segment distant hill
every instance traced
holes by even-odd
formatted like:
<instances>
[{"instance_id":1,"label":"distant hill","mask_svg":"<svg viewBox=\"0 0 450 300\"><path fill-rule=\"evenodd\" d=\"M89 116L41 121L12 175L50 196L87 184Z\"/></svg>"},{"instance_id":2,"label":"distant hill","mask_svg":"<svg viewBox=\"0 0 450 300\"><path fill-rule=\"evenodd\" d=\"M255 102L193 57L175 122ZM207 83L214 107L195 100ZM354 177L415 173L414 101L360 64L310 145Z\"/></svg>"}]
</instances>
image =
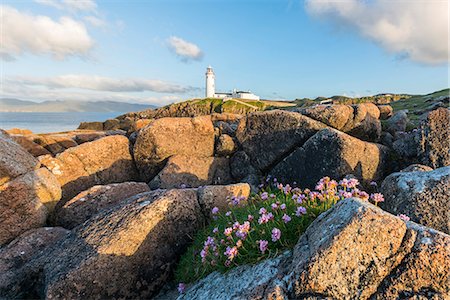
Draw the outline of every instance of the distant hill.
<instances>
[{"instance_id":1,"label":"distant hill","mask_svg":"<svg viewBox=\"0 0 450 300\"><path fill-rule=\"evenodd\" d=\"M154 108L157 106L110 101L87 102L81 101L47 101L39 103L31 101L26 101L17 99L5 98L0 98L0 112L110 112L137 111Z\"/></svg>"}]
</instances>

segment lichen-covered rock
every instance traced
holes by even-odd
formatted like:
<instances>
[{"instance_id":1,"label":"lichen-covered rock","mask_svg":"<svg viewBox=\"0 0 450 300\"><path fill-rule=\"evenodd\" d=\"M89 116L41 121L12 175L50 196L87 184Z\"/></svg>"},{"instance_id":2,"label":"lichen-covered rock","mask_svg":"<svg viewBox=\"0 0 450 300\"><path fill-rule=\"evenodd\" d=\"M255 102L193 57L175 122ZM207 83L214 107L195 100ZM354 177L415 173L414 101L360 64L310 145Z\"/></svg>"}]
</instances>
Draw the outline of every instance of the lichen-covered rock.
<instances>
[{"instance_id":1,"label":"lichen-covered rock","mask_svg":"<svg viewBox=\"0 0 450 300\"><path fill-rule=\"evenodd\" d=\"M171 156L176 155L183 155L199 157L208 157L213 156L214 150L214 128L209 116L189 118L163 118L152 121L149 125L141 129L135 144L134 145L134 157L142 180L147 181L151 180L164 166L165 160Z\"/></svg>"},{"instance_id":2,"label":"lichen-covered rock","mask_svg":"<svg viewBox=\"0 0 450 300\"><path fill-rule=\"evenodd\" d=\"M270 174L277 178L281 182L296 182L302 186L307 187L311 187L324 176L338 179L342 178L348 174L352 174L366 185L372 181L379 181L383 176L385 167L388 157L388 148L382 145L362 141L351 136L333 129L324 129L309 139L304 145L293 152L273 168Z\"/></svg>"},{"instance_id":3,"label":"lichen-covered rock","mask_svg":"<svg viewBox=\"0 0 450 300\"><path fill-rule=\"evenodd\" d=\"M64 205L64 203L79 193L95 185L133 181L137 179L137 172L130 151L129 141L126 137L119 135L106 137L68 149L54 158L46 157L40 159L41 163L47 167L55 176L61 185L62 189L62 201L57 205Z\"/></svg>"},{"instance_id":4,"label":"lichen-covered rock","mask_svg":"<svg viewBox=\"0 0 450 300\"><path fill-rule=\"evenodd\" d=\"M30 229L43 226L46 221L48 211L52 209L56 203L61 197L61 188L55 177L46 168L41 168L35 171L31 171L12 180L0 187L0 245L5 244L24 232Z\"/></svg>"},{"instance_id":5,"label":"lichen-covered rock","mask_svg":"<svg viewBox=\"0 0 450 300\"><path fill-rule=\"evenodd\" d=\"M112 207L134 195L145 192L150 191L150 189L147 184L135 182L126 182L113 184L93 186L87 190L82 192L67 202L56 211L54 215L54 223L65 228L71 229L104 210Z\"/></svg>"},{"instance_id":6,"label":"lichen-covered rock","mask_svg":"<svg viewBox=\"0 0 450 300\"><path fill-rule=\"evenodd\" d=\"M229 135L225 134L221 134L218 139L216 143L215 149L215 153L220 156L228 156L234 153L236 149L236 146L233 140Z\"/></svg>"},{"instance_id":7,"label":"lichen-covered rock","mask_svg":"<svg viewBox=\"0 0 450 300\"><path fill-rule=\"evenodd\" d=\"M446 108L440 108L429 113L426 121L421 124L420 132L419 151L418 155L421 162L434 168L442 167L450 165L450 111Z\"/></svg>"},{"instance_id":8,"label":"lichen-covered rock","mask_svg":"<svg viewBox=\"0 0 450 300\"><path fill-rule=\"evenodd\" d=\"M207 216L211 216L211 210L215 207L219 208L219 211L223 212L228 209L232 205L230 201L234 197L240 198L240 204L244 204L247 203L247 200L250 195L250 185L246 183L236 183L238 184L224 185L220 185L206 186L198 188L198 193L199 201L205 215Z\"/></svg>"},{"instance_id":9,"label":"lichen-covered rock","mask_svg":"<svg viewBox=\"0 0 450 300\"><path fill-rule=\"evenodd\" d=\"M237 151L230 159L230 167L232 176L235 180L240 181L249 175L259 174L259 170L258 170L251 164L251 160L249 156L243 151Z\"/></svg>"},{"instance_id":10,"label":"lichen-covered rock","mask_svg":"<svg viewBox=\"0 0 450 300\"><path fill-rule=\"evenodd\" d=\"M431 171L434 169L428 166L417 164L413 164L401 170L400 172L407 172L424 171Z\"/></svg>"},{"instance_id":11,"label":"lichen-covered rock","mask_svg":"<svg viewBox=\"0 0 450 300\"><path fill-rule=\"evenodd\" d=\"M57 133L53 134L33 135L33 142L37 143L46 149L54 155L58 154L72 147L76 147L78 145L75 141L70 133Z\"/></svg>"},{"instance_id":12,"label":"lichen-covered rock","mask_svg":"<svg viewBox=\"0 0 450 300\"><path fill-rule=\"evenodd\" d=\"M445 167L430 171L424 171L404 172L394 173L385 178L381 186L381 190L386 200L380 204L382 208L394 214L404 214L409 216L413 221L429 227L442 231L446 233L450 233L450 167Z\"/></svg>"},{"instance_id":13,"label":"lichen-covered rock","mask_svg":"<svg viewBox=\"0 0 450 300\"><path fill-rule=\"evenodd\" d=\"M231 177L230 173L229 162L227 158L219 157L200 157L181 155L175 155L170 157L165 167L153 179L149 184L150 188L154 189L159 188L178 188L183 186L188 187L195 187L213 184L227 184L231 182Z\"/></svg>"},{"instance_id":14,"label":"lichen-covered rock","mask_svg":"<svg viewBox=\"0 0 450 300\"><path fill-rule=\"evenodd\" d=\"M109 119L103 122L103 130L115 130L120 129L120 121L117 119Z\"/></svg>"},{"instance_id":15,"label":"lichen-covered rock","mask_svg":"<svg viewBox=\"0 0 450 300\"><path fill-rule=\"evenodd\" d=\"M388 125L387 126L387 131L394 135L396 131L397 132L404 132L409 121L408 115L406 110L402 110L397 112L391 117L387 120Z\"/></svg>"},{"instance_id":16,"label":"lichen-covered rock","mask_svg":"<svg viewBox=\"0 0 450 300\"><path fill-rule=\"evenodd\" d=\"M40 297L39 292L31 287L37 279L36 276L40 267L32 264L33 260L44 254L58 241L64 238L68 235L69 231L59 227L42 227L40 228L32 229L24 233L7 245L0 249L0 298L5 299L36 299Z\"/></svg>"},{"instance_id":17,"label":"lichen-covered rock","mask_svg":"<svg viewBox=\"0 0 450 300\"><path fill-rule=\"evenodd\" d=\"M11 135L11 139L12 139L21 146L29 152L29 153L35 157L39 157L38 156L50 154L50 152L46 149L40 145L34 142L30 136L15 135Z\"/></svg>"},{"instance_id":18,"label":"lichen-covered rock","mask_svg":"<svg viewBox=\"0 0 450 300\"><path fill-rule=\"evenodd\" d=\"M393 114L393 110L392 106L388 105L378 105L378 108L380 112L380 119L382 120L386 120L392 116Z\"/></svg>"},{"instance_id":19,"label":"lichen-covered rock","mask_svg":"<svg viewBox=\"0 0 450 300\"><path fill-rule=\"evenodd\" d=\"M81 122L78 127L78 129L88 130L92 130L101 131L103 130L103 122Z\"/></svg>"},{"instance_id":20,"label":"lichen-covered rock","mask_svg":"<svg viewBox=\"0 0 450 300\"><path fill-rule=\"evenodd\" d=\"M13 179L30 171L37 169L40 165L38 161L29 153L22 147L12 140L9 135L0 132L0 186L5 183Z\"/></svg>"},{"instance_id":21,"label":"lichen-covered rock","mask_svg":"<svg viewBox=\"0 0 450 300\"><path fill-rule=\"evenodd\" d=\"M236 136L243 149L250 158L253 165L261 171L265 171L282 159L294 149L302 145L309 138L320 130L327 127L326 125L303 115L298 113L278 110L258 112L248 115L240 121L238 128L236 132Z\"/></svg>"},{"instance_id":22,"label":"lichen-covered rock","mask_svg":"<svg viewBox=\"0 0 450 300\"><path fill-rule=\"evenodd\" d=\"M179 256L184 250L204 221L197 197L197 191L193 189L182 190L158 191L143 193L130 198L118 206L97 215L78 227L49 254L43 266L43 272L38 283L44 285L39 288L45 294L40 297L48 299L107 299L149 299L156 294L168 279Z\"/></svg>"}]
</instances>

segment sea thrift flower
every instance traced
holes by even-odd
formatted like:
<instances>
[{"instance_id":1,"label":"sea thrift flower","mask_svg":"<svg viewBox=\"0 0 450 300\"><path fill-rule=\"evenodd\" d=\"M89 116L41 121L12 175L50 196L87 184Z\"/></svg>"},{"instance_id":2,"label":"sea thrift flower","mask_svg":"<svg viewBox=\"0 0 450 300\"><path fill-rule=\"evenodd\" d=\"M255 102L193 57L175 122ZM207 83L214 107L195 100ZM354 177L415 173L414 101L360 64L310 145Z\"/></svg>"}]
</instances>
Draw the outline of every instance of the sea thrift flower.
<instances>
[{"instance_id":1,"label":"sea thrift flower","mask_svg":"<svg viewBox=\"0 0 450 300\"><path fill-rule=\"evenodd\" d=\"M285 214L284 214L282 218L282 220L285 222L283 223L287 223L291 221L291 217Z\"/></svg>"},{"instance_id":2,"label":"sea thrift flower","mask_svg":"<svg viewBox=\"0 0 450 300\"><path fill-rule=\"evenodd\" d=\"M265 214L261 215L261 216L258 221L259 224L263 224L269 222L272 218L273 220L273 214L271 213L267 213L269 214Z\"/></svg>"},{"instance_id":3,"label":"sea thrift flower","mask_svg":"<svg viewBox=\"0 0 450 300\"><path fill-rule=\"evenodd\" d=\"M273 228L272 233L272 241L275 242L279 240L281 236L281 232L280 229L276 228Z\"/></svg>"},{"instance_id":4,"label":"sea thrift flower","mask_svg":"<svg viewBox=\"0 0 450 300\"><path fill-rule=\"evenodd\" d=\"M280 209L283 210L287 209L286 208L286 203L285 205L284 203L280 205Z\"/></svg>"},{"instance_id":5,"label":"sea thrift flower","mask_svg":"<svg viewBox=\"0 0 450 300\"><path fill-rule=\"evenodd\" d=\"M382 194L380 193L373 193L375 194L371 194L370 197L375 203L382 202L384 202L384 198Z\"/></svg>"},{"instance_id":6,"label":"sea thrift flower","mask_svg":"<svg viewBox=\"0 0 450 300\"><path fill-rule=\"evenodd\" d=\"M303 202L306 198L307 197L303 194L299 194L301 195L298 195L297 199L297 203L300 204L304 203Z\"/></svg>"},{"instance_id":7,"label":"sea thrift flower","mask_svg":"<svg viewBox=\"0 0 450 300\"><path fill-rule=\"evenodd\" d=\"M410 217L406 216L408 215L402 214L401 214L397 215L397 216L404 221L410 221Z\"/></svg>"},{"instance_id":8,"label":"sea thrift flower","mask_svg":"<svg viewBox=\"0 0 450 300\"><path fill-rule=\"evenodd\" d=\"M243 243L242 244L242 240L238 240L236 244L236 245L239 249L241 247Z\"/></svg>"},{"instance_id":9,"label":"sea thrift flower","mask_svg":"<svg viewBox=\"0 0 450 300\"><path fill-rule=\"evenodd\" d=\"M227 247L226 251L224 253L228 258L228 260L232 261L238 253L238 251L237 247L231 247L233 248Z\"/></svg>"},{"instance_id":10,"label":"sea thrift flower","mask_svg":"<svg viewBox=\"0 0 450 300\"><path fill-rule=\"evenodd\" d=\"M378 185L375 181L371 181L370 184L372 186L377 187Z\"/></svg>"},{"instance_id":11,"label":"sea thrift flower","mask_svg":"<svg viewBox=\"0 0 450 300\"><path fill-rule=\"evenodd\" d=\"M226 228L224 231L224 235L227 236L231 236L233 229L230 227Z\"/></svg>"},{"instance_id":12,"label":"sea thrift flower","mask_svg":"<svg viewBox=\"0 0 450 300\"><path fill-rule=\"evenodd\" d=\"M274 194L270 194L270 198L275 198L276 196Z\"/></svg>"},{"instance_id":13,"label":"sea thrift flower","mask_svg":"<svg viewBox=\"0 0 450 300\"><path fill-rule=\"evenodd\" d=\"M366 200L366 202L369 198L369 194L363 191L359 191L358 193L358 197L362 199L362 200Z\"/></svg>"},{"instance_id":14,"label":"sea thrift flower","mask_svg":"<svg viewBox=\"0 0 450 300\"><path fill-rule=\"evenodd\" d=\"M217 227L213 229L213 233L216 234L217 234L219 230L218 229Z\"/></svg>"},{"instance_id":15,"label":"sea thrift flower","mask_svg":"<svg viewBox=\"0 0 450 300\"><path fill-rule=\"evenodd\" d=\"M261 195L261 199L263 200L267 200L268 198L268 193L267 192L263 192Z\"/></svg>"},{"instance_id":16,"label":"sea thrift flower","mask_svg":"<svg viewBox=\"0 0 450 300\"><path fill-rule=\"evenodd\" d=\"M290 185L288 183L284 188L283 190L286 195L290 193L292 189Z\"/></svg>"},{"instance_id":17,"label":"sea thrift flower","mask_svg":"<svg viewBox=\"0 0 450 300\"><path fill-rule=\"evenodd\" d=\"M226 260L224 264L227 268L228 267L231 265L231 261L230 260Z\"/></svg>"},{"instance_id":18,"label":"sea thrift flower","mask_svg":"<svg viewBox=\"0 0 450 300\"><path fill-rule=\"evenodd\" d=\"M179 283L178 286L178 291L180 294L185 292L186 287L184 283Z\"/></svg>"},{"instance_id":19,"label":"sea thrift flower","mask_svg":"<svg viewBox=\"0 0 450 300\"><path fill-rule=\"evenodd\" d=\"M261 209L260 207L259 214L262 214L260 215L265 214L267 213L267 211L263 206Z\"/></svg>"},{"instance_id":20,"label":"sea thrift flower","mask_svg":"<svg viewBox=\"0 0 450 300\"><path fill-rule=\"evenodd\" d=\"M305 207L301 206L297 208L296 215L297 216L299 217L306 214L306 212L307 212Z\"/></svg>"},{"instance_id":21,"label":"sea thrift flower","mask_svg":"<svg viewBox=\"0 0 450 300\"><path fill-rule=\"evenodd\" d=\"M230 216L231 215L231 211L227 211L229 212L226 212L226 216Z\"/></svg>"},{"instance_id":22,"label":"sea thrift flower","mask_svg":"<svg viewBox=\"0 0 450 300\"><path fill-rule=\"evenodd\" d=\"M250 222L254 220L254 219L253 215L248 215L248 221L250 221Z\"/></svg>"},{"instance_id":23,"label":"sea thrift flower","mask_svg":"<svg viewBox=\"0 0 450 300\"><path fill-rule=\"evenodd\" d=\"M276 210L278 207L279 206L275 203L274 202L271 206L272 210Z\"/></svg>"},{"instance_id":24,"label":"sea thrift flower","mask_svg":"<svg viewBox=\"0 0 450 300\"><path fill-rule=\"evenodd\" d=\"M268 241L264 240L260 240L256 242L259 244L259 248L262 253L265 253L266 249L267 251L268 245Z\"/></svg>"},{"instance_id":25,"label":"sea thrift flower","mask_svg":"<svg viewBox=\"0 0 450 300\"><path fill-rule=\"evenodd\" d=\"M214 207L211 212L212 212L213 215L215 215L219 212L219 208L218 207Z\"/></svg>"},{"instance_id":26,"label":"sea thrift flower","mask_svg":"<svg viewBox=\"0 0 450 300\"><path fill-rule=\"evenodd\" d=\"M352 179L348 180L348 187L350 188L354 188L359 185L359 183L358 179L354 178L350 178Z\"/></svg>"}]
</instances>

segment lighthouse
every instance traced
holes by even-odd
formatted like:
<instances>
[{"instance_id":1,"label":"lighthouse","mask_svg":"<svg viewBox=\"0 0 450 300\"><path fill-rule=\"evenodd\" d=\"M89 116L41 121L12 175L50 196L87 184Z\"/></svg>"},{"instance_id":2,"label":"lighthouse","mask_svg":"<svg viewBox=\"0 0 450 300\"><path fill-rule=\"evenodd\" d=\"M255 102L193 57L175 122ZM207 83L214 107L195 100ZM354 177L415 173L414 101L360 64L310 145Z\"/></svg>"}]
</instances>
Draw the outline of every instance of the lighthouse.
<instances>
[{"instance_id":1,"label":"lighthouse","mask_svg":"<svg viewBox=\"0 0 450 300\"><path fill-rule=\"evenodd\" d=\"M211 98L215 97L215 75L213 70L211 66L208 66L205 74L206 76L206 98Z\"/></svg>"}]
</instances>

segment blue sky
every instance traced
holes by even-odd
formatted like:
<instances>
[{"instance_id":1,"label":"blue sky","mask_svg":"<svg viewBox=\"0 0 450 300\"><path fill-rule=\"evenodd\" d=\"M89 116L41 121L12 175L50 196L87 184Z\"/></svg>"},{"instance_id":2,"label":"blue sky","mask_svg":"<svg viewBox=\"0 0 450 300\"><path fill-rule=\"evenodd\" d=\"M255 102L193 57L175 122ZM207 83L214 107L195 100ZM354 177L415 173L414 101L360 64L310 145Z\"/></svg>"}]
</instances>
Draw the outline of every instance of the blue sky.
<instances>
[{"instance_id":1,"label":"blue sky","mask_svg":"<svg viewBox=\"0 0 450 300\"><path fill-rule=\"evenodd\" d=\"M385 92L422 94L449 87L448 57L448 0L409 1L383 0L360 1L356 0L256 1L117 1L71 0L32 0L26 1L2 1L2 51L1 96L40 101L62 99L81 100L110 100L162 104L204 95L204 73L207 65L211 64L216 72L216 90L227 91L233 88L248 89L266 99L281 99L339 95L360 96Z\"/></svg>"}]
</instances>

